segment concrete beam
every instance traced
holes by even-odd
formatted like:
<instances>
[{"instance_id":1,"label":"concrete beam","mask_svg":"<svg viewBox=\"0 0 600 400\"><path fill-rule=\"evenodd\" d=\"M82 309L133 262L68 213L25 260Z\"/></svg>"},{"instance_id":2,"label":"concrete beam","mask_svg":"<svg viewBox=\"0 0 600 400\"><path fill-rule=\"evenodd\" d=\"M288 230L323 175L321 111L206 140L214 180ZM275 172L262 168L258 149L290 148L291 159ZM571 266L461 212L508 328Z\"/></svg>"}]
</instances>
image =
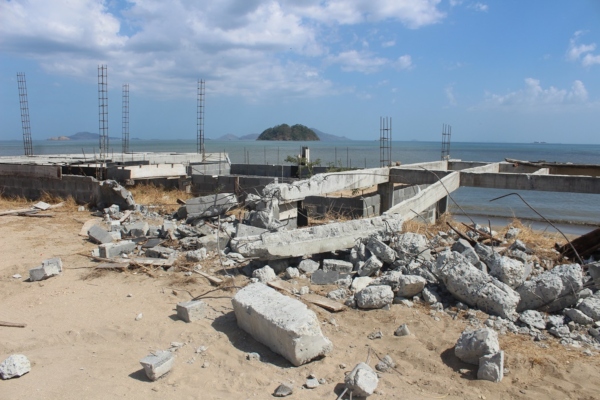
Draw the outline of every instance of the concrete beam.
<instances>
[{"instance_id":1,"label":"concrete beam","mask_svg":"<svg viewBox=\"0 0 600 400\"><path fill-rule=\"evenodd\" d=\"M402 183L414 185L417 184L432 184L438 182L438 180L453 173L453 171L437 170L409 169L392 168L391 167L389 179L390 183Z\"/></svg>"},{"instance_id":2,"label":"concrete beam","mask_svg":"<svg viewBox=\"0 0 600 400\"><path fill-rule=\"evenodd\" d=\"M474 166L470 168L464 169L461 170L461 173L465 172L486 173L496 173L500 172L500 163L489 163L487 164L480 165L478 166Z\"/></svg>"},{"instance_id":3,"label":"concrete beam","mask_svg":"<svg viewBox=\"0 0 600 400\"><path fill-rule=\"evenodd\" d=\"M388 182L389 172L389 168L374 168L372 169L366 169L349 172L344 172L317 174L309 179L297 181L289 184L269 184L263 191L263 196L268 197L277 197L281 203L293 201L301 200L309 196L316 196L343 190L364 188L371 187L378 184Z\"/></svg>"},{"instance_id":4,"label":"concrete beam","mask_svg":"<svg viewBox=\"0 0 600 400\"><path fill-rule=\"evenodd\" d=\"M357 239L367 237L374 233L399 232L402 228L402 220L400 216L390 216L379 217L335 223L287 231L263 233L259 236L252 236L232 239L230 245L233 250L247 258L257 258L265 260L287 258L352 248Z\"/></svg>"},{"instance_id":5,"label":"concrete beam","mask_svg":"<svg viewBox=\"0 0 600 400\"><path fill-rule=\"evenodd\" d=\"M429 186L421 192L389 209L384 215L390 215L397 214L404 218L411 218L415 216L413 211L420 214L427 209L432 206L452 192L459 188L461 179L461 172L452 172L439 181Z\"/></svg>"},{"instance_id":6,"label":"concrete beam","mask_svg":"<svg viewBox=\"0 0 600 400\"><path fill-rule=\"evenodd\" d=\"M122 181L128 179L143 179L169 177L174 177L187 176L187 167L183 164L152 164L150 165L144 165L109 167L107 171L107 175L108 179L113 179Z\"/></svg>"},{"instance_id":7,"label":"concrete beam","mask_svg":"<svg viewBox=\"0 0 600 400\"><path fill-rule=\"evenodd\" d=\"M434 170L438 171L441 170L445 171L448 170L448 161L444 160L436 161L417 163L409 164L394 168L407 169L421 169L423 168L427 170Z\"/></svg>"},{"instance_id":8,"label":"concrete beam","mask_svg":"<svg viewBox=\"0 0 600 400\"><path fill-rule=\"evenodd\" d=\"M449 161L448 162L448 170L457 171L488 165L490 163L484 162L465 161L457 160L451 160Z\"/></svg>"},{"instance_id":9,"label":"concrete beam","mask_svg":"<svg viewBox=\"0 0 600 400\"><path fill-rule=\"evenodd\" d=\"M20 177L35 178L58 179L59 181L62 177L61 166L43 165L28 165L6 164L0 164L0 176Z\"/></svg>"},{"instance_id":10,"label":"concrete beam","mask_svg":"<svg viewBox=\"0 0 600 400\"><path fill-rule=\"evenodd\" d=\"M600 194L600 177L564 175L511 174L512 173L484 173L462 172L460 180L461 186L513 190L532 190L560 192Z\"/></svg>"}]
</instances>

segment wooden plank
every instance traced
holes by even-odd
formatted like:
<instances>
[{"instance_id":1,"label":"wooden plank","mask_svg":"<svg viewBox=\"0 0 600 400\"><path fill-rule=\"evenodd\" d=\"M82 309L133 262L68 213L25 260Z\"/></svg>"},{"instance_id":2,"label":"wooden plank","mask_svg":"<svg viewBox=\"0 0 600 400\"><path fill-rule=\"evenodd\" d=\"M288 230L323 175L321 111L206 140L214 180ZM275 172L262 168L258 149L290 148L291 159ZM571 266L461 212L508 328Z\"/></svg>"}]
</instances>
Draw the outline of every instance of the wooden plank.
<instances>
[{"instance_id":1,"label":"wooden plank","mask_svg":"<svg viewBox=\"0 0 600 400\"><path fill-rule=\"evenodd\" d=\"M290 289L286 287L285 282L281 280L277 279L278 280L275 280L267 282L267 285L275 289L283 291L288 293L292 293Z\"/></svg>"},{"instance_id":2,"label":"wooden plank","mask_svg":"<svg viewBox=\"0 0 600 400\"><path fill-rule=\"evenodd\" d=\"M222 284L223 282L223 280L214 276L208 274L201 271L194 270L192 271L206 278L212 283L218 285Z\"/></svg>"},{"instance_id":3,"label":"wooden plank","mask_svg":"<svg viewBox=\"0 0 600 400\"><path fill-rule=\"evenodd\" d=\"M322 296L315 294L307 294L300 297L306 301L321 307L327 310L333 312L337 312L342 311L347 307L342 304Z\"/></svg>"},{"instance_id":4,"label":"wooden plank","mask_svg":"<svg viewBox=\"0 0 600 400\"><path fill-rule=\"evenodd\" d=\"M0 321L0 326L8 327L12 327L25 328L27 325L24 323L16 323L10 322Z\"/></svg>"},{"instance_id":5,"label":"wooden plank","mask_svg":"<svg viewBox=\"0 0 600 400\"><path fill-rule=\"evenodd\" d=\"M95 268L102 269L117 269L124 270L128 268L130 264L129 262L109 262L105 263L102 263L95 266Z\"/></svg>"}]
</instances>

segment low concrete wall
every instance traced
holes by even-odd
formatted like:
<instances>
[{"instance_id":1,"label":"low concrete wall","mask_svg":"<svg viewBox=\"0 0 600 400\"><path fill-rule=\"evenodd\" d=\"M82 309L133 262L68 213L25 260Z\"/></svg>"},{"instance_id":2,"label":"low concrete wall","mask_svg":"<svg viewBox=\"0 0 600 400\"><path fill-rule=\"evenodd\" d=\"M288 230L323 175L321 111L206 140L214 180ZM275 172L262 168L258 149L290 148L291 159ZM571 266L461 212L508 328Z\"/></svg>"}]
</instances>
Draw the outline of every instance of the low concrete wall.
<instances>
[{"instance_id":1,"label":"low concrete wall","mask_svg":"<svg viewBox=\"0 0 600 400\"><path fill-rule=\"evenodd\" d=\"M108 179L113 179L121 182L128 180L174 177L187 176L187 167L183 164L154 164L150 165L122 166L107 167L107 175Z\"/></svg>"},{"instance_id":2,"label":"low concrete wall","mask_svg":"<svg viewBox=\"0 0 600 400\"><path fill-rule=\"evenodd\" d=\"M230 175L226 176L192 175L192 192L196 194L203 195L213 194L223 192L236 193L236 195L244 197L244 193L250 193L260 195L265 186L277 181L277 178L265 177L251 177Z\"/></svg>"},{"instance_id":3,"label":"low concrete wall","mask_svg":"<svg viewBox=\"0 0 600 400\"><path fill-rule=\"evenodd\" d=\"M198 175L207 175L214 176L218 175L225 176L231 174L231 165L224 161L219 162L192 163L190 163L188 173L189 176Z\"/></svg>"},{"instance_id":4,"label":"low concrete wall","mask_svg":"<svg viewBox=\"0 0 600 400\"><path fill-rule=\"evenodd\" d=\"M427 170L441 170L445 171L449 169L448 166L448 161L444 160L436 161L418 163L408 164L393 168L408 169L421 169L423 168Z\"/></svg>"},{"instance_id":5,"label":"low concrete wall","mask_svg":"<svg viewBox=\"0 0 600 400\"><path fill-rule=\"evenodd\" d=\"M380 196L377 194L371 196L346 198L339 197L335 198L333 197L311 196L306 198L303 202L304 207L309 210L309 216L314 217L323 217L328 213L339 214L355 218L362 217L371 217L380 215Z\"/></svg>"},{"instance_id":6,"label":"low concrete wall","mask_svg":"<svg viewBox=\"0 0 600 400\"><path fill-rule=\"evenodd\" d=\"M506 173L533 173L541 168L540 167L518 164L509 163L505 162L501 162L499 165L499 170L495 172Z\"/></svg>"},{"instance_id":7,"label":"low concrete wall","mask_svg":"<svg viewBox=\"0 0 600 400\"><path fill-rule=\"evenodd\" d=\"M231 164L231 174L236 175L261 176L278 177L284 177L288 178L292 177L293 169L298 167L293 167L289 165L276 165L254 164Z\"/></svg>"},{"instance_id":8,"label":"low concrete wall","mask_svg":"<svg viewBox=\"0 0 600 400\"><path fill-rule=\"evenodd\" d=\"M0 164L0 176L17 177L52 179L61 179L62 174L60 166L48 165L29 165L7 164Z\"/></svg>"},{"instance_id":9,"label":"low concrete wall","mask_svg":"<svg viewBox=\"0 0 600 400\"><path fill-rule=\"evenodd\" d=\"M414 185L427 184L432 184L454 172L455 171L435 170L409 169L392 168L390 170L389 183L402 183Z\"/></svg>"},{"instance_id":10,"label":"low concrete wall","mask_svg":"<svg viewBox=\"0 0 600 400\"><path fill-rule=\"evenodd\" d=\"M511 190L533 190L557 192L587 193L596 194L600 194L600 177L556 175L519 174L499 173L479 173L461 172L461 186L504 189Z\"/></svg>"}]
</instances>

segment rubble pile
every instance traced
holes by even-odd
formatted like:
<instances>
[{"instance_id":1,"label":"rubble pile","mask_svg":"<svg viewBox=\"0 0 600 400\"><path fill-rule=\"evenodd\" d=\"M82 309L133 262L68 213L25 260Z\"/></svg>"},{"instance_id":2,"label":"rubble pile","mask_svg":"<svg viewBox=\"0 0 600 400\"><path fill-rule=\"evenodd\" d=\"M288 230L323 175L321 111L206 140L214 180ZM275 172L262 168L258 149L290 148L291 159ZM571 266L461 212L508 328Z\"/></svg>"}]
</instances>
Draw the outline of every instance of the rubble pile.
<instances>
[{"instance_id":1,"label":"rubble pile","mask_svg":"<svg viewBox=\"0 0 600 400\"><path fill-rule=\"evenodd\" d=\"M146 265L168 269L180 267L188 274L198 273L218 284L222 279L202 271L201 263L217 258L221 269L247 276L251 284L240 290L232 300L238 326L297 366L328 354L334 345L321 333L317 318L304 304L269 287L284 281L290 283L289 293L326 308L389 309L394 305L413 307L417 304L429 307L431 315L444 312L455 318L465 316L472 327L459 338L455 348L456 356L467 363L478 365L478 378L498 382L502 379L504 356L498 345L498 336L509 332L530 336L541 345L553 335L564 345L600 349L600 292L595 289L595 279L600 279L600 263L552 265L551 261L539 259L519 238L519 230L511 227L503 240L495 240L497 233L476 225L464 235L451 230L430 236L402 231L403 221L398 215L391 215L292 229L278 220L278 202L274 199L247 196L245 215L236 217L225 213L238 204L235 194L220 194L188 200L175 214L162 217L143 207L137 207L138 212L122 211L114 205L97 213L104 219L87 230L89 240L99 245L92 256L109 264L105 268ZM361 363L345 379L346 387L356 395L369 396L377 386L377 375L367 364ZM172 367L173 357L156 352L141 361L149 379L157 379ZM191 301L177 305L178 316L187 322L203 318L204 302ZM43 279L60 272L61 264L48 260L42 267L51 269L38 275ZM395 332L397 336L411 335L405 323ZM479 321L475 309L490 315L485 321ZM292 391L277 388L278 397ZM306 282L305 286L297 287L299 281Z\"/></svg>"}]
</instances>

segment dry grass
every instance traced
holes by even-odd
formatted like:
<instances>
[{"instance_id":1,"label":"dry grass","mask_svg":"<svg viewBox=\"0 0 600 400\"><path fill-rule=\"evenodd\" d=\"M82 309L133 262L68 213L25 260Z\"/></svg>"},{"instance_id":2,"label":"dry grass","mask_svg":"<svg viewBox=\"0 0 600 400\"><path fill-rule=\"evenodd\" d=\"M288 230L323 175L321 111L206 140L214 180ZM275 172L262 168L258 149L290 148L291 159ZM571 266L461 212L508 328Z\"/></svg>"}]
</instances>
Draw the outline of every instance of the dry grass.
<instances>
[{"instance_id":1,"label":"dry grass","mask_svg":"<svg viewBox=\"0 0 600 400\"><path fill-rule=\"evenodd\" d=\"M29 200L23 197L18 196L14 197L0 196L0 209L5 210L18 209L32 207L36 202L42 201L52 205L63 203L62 207L52 209L52 212L72 212L77 210L78 206L74 198L70 196L66 199L44 192L40 198L35 200Z\"/></svg>"},{"instance_id":2,"label":"dry grass","mask_svg":"<svg viewBox=\"0 0 600 400\"><path fill-rule=\"evenodd\" d=\"M182 200L186 200L193 197L192 194L173 188L169 189L151 184L140 184L133 187L128 188L137 204L139 204L158 207L161 211L168 212L172 212L178 209L180 206L177 202L178 199Z\"/></svg>"}]
</instances>

